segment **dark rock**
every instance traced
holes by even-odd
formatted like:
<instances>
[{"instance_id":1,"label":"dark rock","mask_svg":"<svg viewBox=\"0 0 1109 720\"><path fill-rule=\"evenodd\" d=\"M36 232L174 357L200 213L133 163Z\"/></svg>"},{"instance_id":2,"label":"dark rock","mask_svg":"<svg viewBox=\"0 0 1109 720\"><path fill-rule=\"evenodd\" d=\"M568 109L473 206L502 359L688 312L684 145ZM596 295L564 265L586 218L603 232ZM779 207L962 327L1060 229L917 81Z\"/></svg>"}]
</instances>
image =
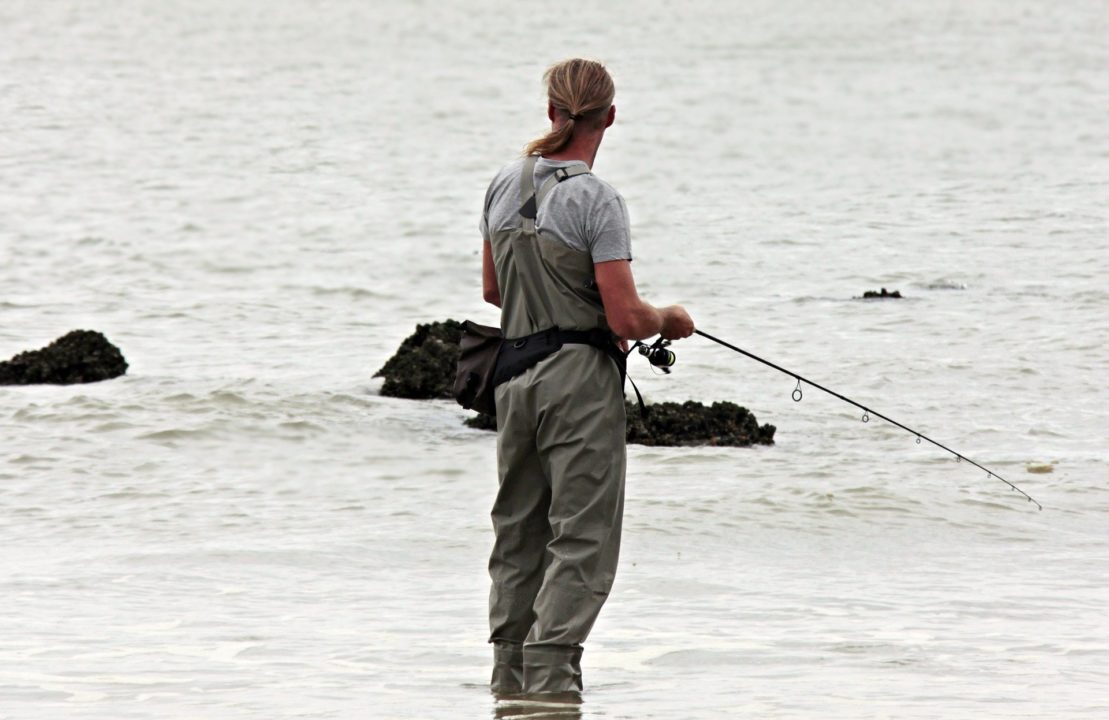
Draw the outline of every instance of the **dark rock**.
<instances>
[{"instance_id":1,"label":"dark rock","mask_svg":"<svg viewBox=\"0 0 1109 720\"><path fill-rule=\"evenodd\" d=\"M890 292L884 287L879 291L875 291L869 290L864 292L863 297L865 299L898 299L902 298L900 291L896 290Z\"/></svg>"},{"instance_id":2,"label":"dark rock","mask_svg":"<svg viewBox=\"0 0 1109 720\"><path fill-rule=\"evenodd\" d=\"M382 395L412 399L448 399L454 397L451 392L459 353L458 343L461 337L462 323L449 319L445 321L417 325L415 333L404 340L398 350L374 376L386 378L381 391Z\"/></svg>"},{"instance_id":3,"label":"dark rock","mask_svg":"<svg viewBox=\"0 0 1109 720\"><path fill-rule=\"evenodd\" d=\"M97 331L76 330L68 333L42 349L20 353L7 362L0 362L0 385L55 384L71 384L96 382L117 377L126 373L128 365L119 349Z\"/></svg>"},{"instance_id":4,"label":"dark rock","mask_svg":"<svg viewBox=\"0 0 1109 720\"><path fill-rule=\"evenodd\" d=\"M628 403L627 409L628 425L627 439L629 443L656 446L687 446L691 445L748 446L756 444L771 445L776 428L770 424L759 425L755 417L747 409L727 401L715 402L707 407L700 402L689 401L682 403L667 402L649 405L647 418L642 418L637 406Z\"/></svg>"},{"instance_id":5,"label":"dark rock","mask_svg":"<svg viewBox=\"0 0 1109 720\"><path fill-rule=\"evenodd\" d=\"M702 445L729 446L772 445L776 428L770 424L759 425L754 415L746 409L731 402L716 402L707 407L700 402L688 401L684 403L666 402L647 406L649 413L645 420L641 415L637 404L627 403L627 443L653 446L698 446ZM492 416L480 414L463 421L469 427L486 430L496 430L496 419Z\"/></svg>"}]
</instances>

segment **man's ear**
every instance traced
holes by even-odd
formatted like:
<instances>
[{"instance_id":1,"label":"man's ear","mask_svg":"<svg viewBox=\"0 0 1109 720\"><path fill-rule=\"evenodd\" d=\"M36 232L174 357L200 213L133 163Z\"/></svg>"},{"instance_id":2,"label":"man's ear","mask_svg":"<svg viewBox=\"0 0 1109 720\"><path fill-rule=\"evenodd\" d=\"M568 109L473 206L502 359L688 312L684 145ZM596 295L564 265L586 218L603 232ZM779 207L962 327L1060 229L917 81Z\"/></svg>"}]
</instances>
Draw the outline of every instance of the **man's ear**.
<instances>
[{"instance_id":1,"label":"man's ear","mask_svg":"<svg viewBox=\"0 0 1109 720\"><path fill-rule=\"evenodd\" d=\"M605 128L611 127L614 122L616 114L616 109L615 105L611 105L609 109L607 115L605 126Z\"/></svg>"},{"instance_id":2,"label":"man's ear","mask_svg":"<svg viewBox=\"0 0 1109 720\"><path fill-rule=\"evenodd\" d=\"M553 103L548 102L548 117L552 124L555 120L556 113L556 109L553 104Z\"/></svg>"}]
</instances>

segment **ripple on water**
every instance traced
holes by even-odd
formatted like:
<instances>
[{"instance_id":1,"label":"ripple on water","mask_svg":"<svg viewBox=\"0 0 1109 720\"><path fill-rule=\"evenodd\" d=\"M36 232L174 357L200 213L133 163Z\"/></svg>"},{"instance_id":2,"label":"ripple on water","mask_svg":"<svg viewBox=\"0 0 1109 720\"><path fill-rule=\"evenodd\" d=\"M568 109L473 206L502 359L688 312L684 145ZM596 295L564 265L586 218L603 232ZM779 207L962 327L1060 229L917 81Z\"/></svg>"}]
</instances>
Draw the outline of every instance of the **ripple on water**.
<instances>
[{"instance_id":1,"label":"ripple on water","mask_svg":"<svg viewBox=\"0 0 1109 720\"><path fill-rule=\"evenodd\" d=\"M914 287L919 287L926 290L945 291L959 291L968 289L968 284L964 282L943 278L923 283L914 283Z\"/></svg>"},{"instance_id":2,"label":"ripple on water","mask_svg":"<svg viewBox=\"0 0 1109 720\"><path fill-rule=\"evenodd\" d=\"M148 440L160 443L173 444L177 441L212 437L212 430L204 428L193 429L173 428L168 429L144 433L137 435L137 439L144 440Z\"/></svg>"}]
</instances>

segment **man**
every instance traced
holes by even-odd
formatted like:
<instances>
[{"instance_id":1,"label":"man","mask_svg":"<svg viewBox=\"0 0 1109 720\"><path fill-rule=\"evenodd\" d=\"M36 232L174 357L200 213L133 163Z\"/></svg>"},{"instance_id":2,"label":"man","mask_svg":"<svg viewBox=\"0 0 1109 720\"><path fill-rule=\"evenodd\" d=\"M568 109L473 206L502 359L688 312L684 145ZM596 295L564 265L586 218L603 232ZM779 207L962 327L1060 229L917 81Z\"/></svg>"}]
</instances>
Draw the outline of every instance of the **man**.
<instances>
[{"instance_id":1,"label":"man","mask_svg":"<svg viewBox=\"0 0 1109 720\"><path fill-rule=\"evenodd\" d=\"M632 274L628 216L622 196L590 172L605 131L615 122L614 83L602 64L574 58L552 66L545 75L551 132L527 145L525 156L500 170L488 189L481 225L483 237L483 289L485 300L501 308L501 329L508 342L498 364L497 406L499 491L491 514L497 539L490 560L490 640L494 645L493 690L504 693L576 693L582 690L580 662L583 644L610 590L617 565L624 495L625 433L622 356L614 343L660 335L672 340L690 336L695 326L681 306L656 308L639 298Z\"/></svg>"}]
</instances>

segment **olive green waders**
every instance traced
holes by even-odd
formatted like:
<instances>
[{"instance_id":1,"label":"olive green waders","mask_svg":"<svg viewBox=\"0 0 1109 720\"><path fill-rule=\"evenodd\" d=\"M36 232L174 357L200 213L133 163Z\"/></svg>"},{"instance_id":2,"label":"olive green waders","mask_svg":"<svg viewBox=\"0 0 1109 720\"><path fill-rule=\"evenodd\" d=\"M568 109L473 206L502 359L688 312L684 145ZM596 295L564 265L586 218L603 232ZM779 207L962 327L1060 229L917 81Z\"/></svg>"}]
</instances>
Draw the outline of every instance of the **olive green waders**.
<instances>
[{"instance_id":1,"label":"olive green waders","mask_svg":"<svg viewBox=\"0 0 1109 720\"><path fill-rule=\"evenodd\" d=\"M558 351L496 388L499 491L491 514L496 536L489 564L492 586L490 597L490 640L494 645L493 689L502 692L552 693L582 690L580 663L582 646L612 586L618 559L625 477L625 413L620 371L604 351L586 344L566 344ZM535 195L533 176L536 157L525 160L521 181L521 204L524 208L519 227L495 233L491 240L502 305L501 328L506 338L518 338L554 327L566 330L607 329L590 255L535 232L534 213L558 182L588 171L584 166L559 169Z\"/></svg>"}]
</instances>

